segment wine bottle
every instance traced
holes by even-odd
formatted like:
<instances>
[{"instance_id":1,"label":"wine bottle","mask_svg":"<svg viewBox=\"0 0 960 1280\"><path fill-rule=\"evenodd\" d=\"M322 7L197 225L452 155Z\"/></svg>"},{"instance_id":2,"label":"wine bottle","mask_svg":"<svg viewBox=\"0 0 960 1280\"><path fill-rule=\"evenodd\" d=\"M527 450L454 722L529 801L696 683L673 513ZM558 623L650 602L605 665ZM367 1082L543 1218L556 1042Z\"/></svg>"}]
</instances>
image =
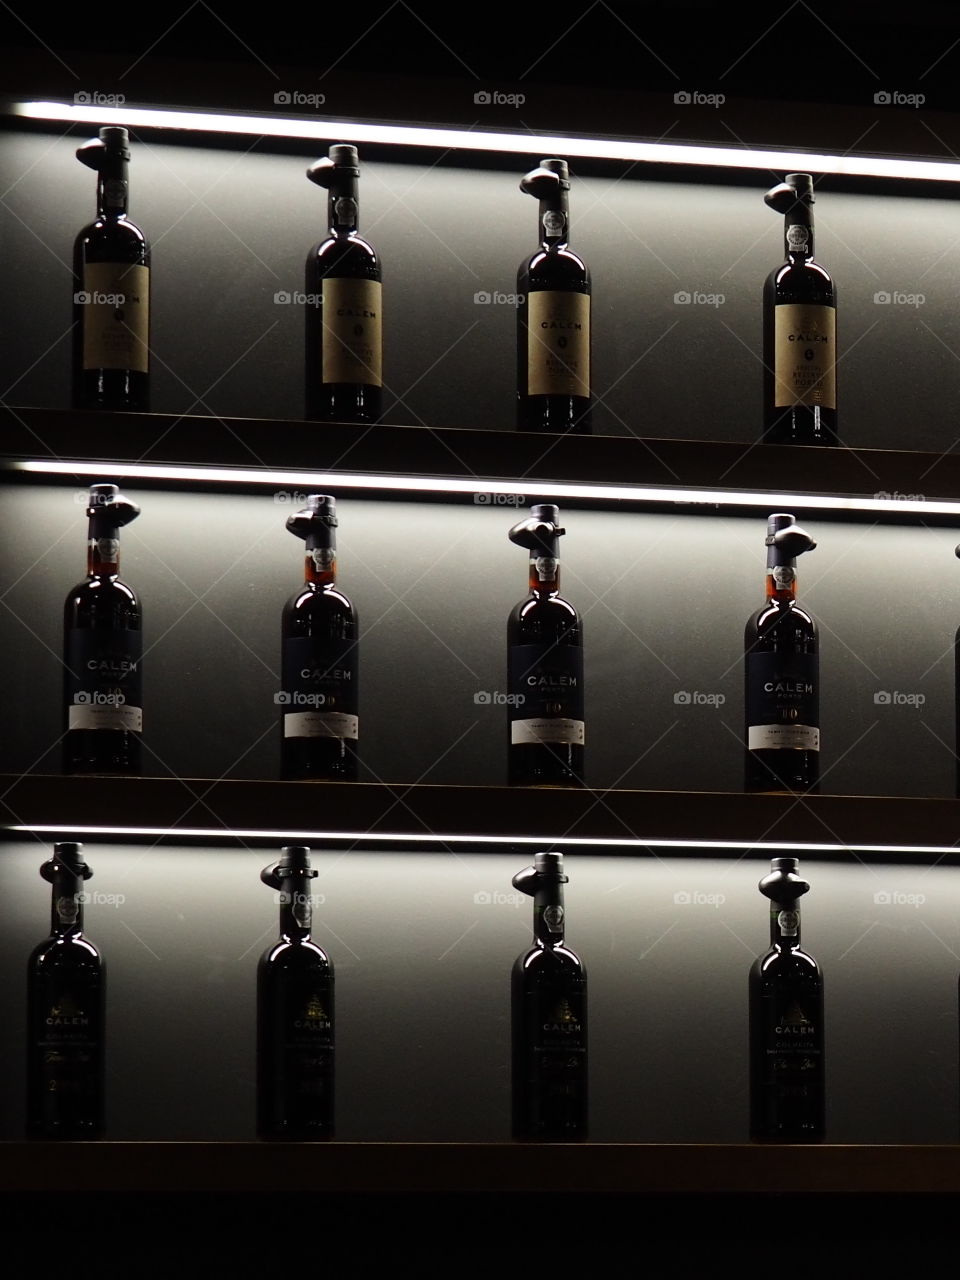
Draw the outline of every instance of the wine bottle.
<instances>
[{"instance_id":1,"label":"wine bottle","mask_svg":"<svg viewBox=\"0 0 960 1280\"><path fill-rule=\"evenodd\" d=\"M51 934L32 951L28 966L27 1033L27 1135L39 1138L89 1139L101 1136L104 1126L104 1069L105 965L97 948L83 933L83 883L94 874L83 858L81 843L63 842L55 844L53 857L41 865L40 875L52 885Z\"/></svg>"},{"instance_id":2,"label":"wine bottle","mask_svg":"<svg viewBox=\"0 0 960 1280\"><path fill-rule=\"evenodd\" d=\"M306 543L305 586L284 605L281 630L282 659L281 726L282 777L289 779L356 781L358 766L358 687L359 665L357 610L336 584L336 529L335 498L325 495L308 495L306 507L287 519L286 528Z\"/></svg>"},{"instance_id":3,"label":"wine bottle","mask_svg":"<svg viewBox=\"0 0 960 1280\"><path fill-rule=\"evenodd\" d=\"M84 143L75 153L80 161L97 172L97 218L77 235L74 248L74 299L73 408L143 411L149 410L149 353L150 249L144 233L128 217L128 164L130 157L127 129L111 126L100 129L99 138Z\"/></svg>"},{"instance_id":4,"label":"wine bottle","mask_svg":"<svg viewBox=\"0 0 960 1280\"><path fill-rule=\"evenodd\" d=\"M796 556L816 547L814 540L796 524L792 514L770 514L767 527L766 604L749 617L745 630L745 788L749 791L817 790L819 783L819 651L815 620L797 603Z\"/></svg>"},{"instance_id":5,"label":"wine bottle","mask_svg":"<svg viewBox=\"0 0 960 1280\"><path fill-rule=\"evenodd\" d=\"M355 146L339 144L330 147L329 158L322 158L306 169L308 179L328 190L328 235L310 250L306 263L306 418L318 420L363 423L377 422L381 413L382 385L382 275L380 259L373 247L358 234L358 154Z\"/></svg>"},{"instance_id":6,"label":"wine bottle","mask_svg":"<svg viewBox=\"0 0 960 1280\"><path fill-rule=\"evenodd\" d=\"M566 160L547 158L521 180L520 189L539 201L538 225L540 248L520 265L517 280L518 308L518 429L523 431L591 433L591 274L582 259L569 248L569 172Z\"/></svg>"},{"instance_id":7,"label":"wine bottle","mask_svg":"<svg viewBox=\"0 0 960 1280\"><path fill-rule=\"evenodd\" d=\"M282 847L280 860L261 871L261 881L278 891L276 897L280 907L280 937L261 957L258 968L257 1043L257 1131L260 1138L315 1139L332 1137L334 1129L334 968L326 953L311 939L312 911L310 880L318 874L310 865L308 847Z\"/></svg>"},{"instance_id":8,"label":"wine bottle","mask_svg":"<svg viewBox=\"0 0 960 1280\"><path fill-rule=\"evenodd\" d=\"M559 594L558 538L566 532L559 525L559 511L555 505L538 504L531 507L531 516L515 525L509 532L510 541L529 549L529 595L515 606L508 617L508 780L513 785L584 785L585 721L584 716L582 624L575 607Z\"/></svg>"},{"instance_id":9,"label":"wine bottle","mask_svg":"<svg viewBox=\"0 0 960 1280\"><path fill-rule=\"evenodd\" d=\"M89 519L87 579L75 587L66 598L64 614L64 713L63 770L67 773L136 774L140 772L143 699L141 686L142 608L133 590L119 578L119 529L139 516L139 507L120 494L115 484L99 483L91 486L86 514Z\"/></svg>"},{"instance_id":10,"label":"wine bottle","mask_svg":"<svg viewBox=\"0 0 960 1280\"><path fill-rule=\"evenodd\" d=\"M518 873L511 881L514 887L534 897L534 935L532 947L517 959L512 970L512 1077L513 1135L516 1140L573 1141L587 1137L588 1109L587 1044L587 974L582 960L564 943L563 885L568 882L561 854L545 852L535 855L535 864Z\"/></svg>"},{"instance_id":11,"label":"wine bottle","mask_svg":"<svg viewBox=\"0 0 960 1280\"><path fill-rule=\"evenodd\" d=\"M770 873L759 882L760 892L770 900L771 948L754 962L749 975L749 1003L751 1138L755 1141L801 1142L821 1140L824 1135L824 1043L823 976L815 959L801 949L799 899L811 886L797 874L798 862L796 858L773 858Z\"/></svg>"},{"instance_id":12,"label":"wine bottle","mask_svg":"<svg viewBox=\"0 0 960 1280\"><path fill-rule=\"evenodd\" d=\"M764 197L768 205L785 218L785 262L769 274L763 290L764 442L781 444L838 445L837 393L836 288L830 274L814 259L813 184L810 174L787 174L784 182L771 189Z\"/></svg>"},{"instance_id":13,"label":"wine bottle","mask_svg":"<svg viewBox=\"0 0 960 1280\"><path fill-rule=\"evenodd\" d=\"M954 673L955 677L954 692L955 714L955 742L956 796L960 799L960 626L955 633L954 658ZM960 544L955 549L955 555L960 559Z\"/></svg>"}]
</instances>

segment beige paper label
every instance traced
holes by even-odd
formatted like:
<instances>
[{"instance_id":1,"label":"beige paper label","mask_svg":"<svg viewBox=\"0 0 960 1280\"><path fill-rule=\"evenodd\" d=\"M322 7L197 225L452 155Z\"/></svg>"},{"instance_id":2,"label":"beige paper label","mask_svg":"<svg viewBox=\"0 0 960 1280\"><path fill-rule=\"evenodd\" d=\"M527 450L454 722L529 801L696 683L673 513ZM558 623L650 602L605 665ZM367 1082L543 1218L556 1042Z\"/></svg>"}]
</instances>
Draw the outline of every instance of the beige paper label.
<instances>
[{"instance_id":1,"label":"beige paper label","mask_svg":"<svg viewBox=\"0 0 960 1280\"><path fill-rule=\"evenodd\" d=\"M343 383L382 386L381 283L376 281L347 279L324 279L322 283L322 307L323 327L322 350L322 383Z\"/></svg>"},{"instance_id":2,"label":"beige paper label","mask_svg":"<svg viewBox=\"0 0 960 1280\"><path fill-rule=\"evenodd\" d=\"M561 395L590 397L590 296L585 294L554 291L536 291L529 294L527 315L528 333L528 395Z\"/></svg>"},{"instance_id":3,"label":"beige paper label","mask_svg":"<svg viewBox=\"0 0 960 1280\"><path fill-rule=\"evenodd\" d=\"M149 369L149 267L120 263L87 263L83 271L82 315L83 333L83 369L120 369L147 373Z\"/></svg>"},{"instance_id":4,"label":"beige paper label","mask_svg":"<svg viewBox=\"0 0 960 1280\"><path fill-rule=\"evenodd\" d=\"M783 304L774 308L774 348L775 406L779 408L800 405L836 409L836 309L821 305Z\"/></svg>"}]
</instances>

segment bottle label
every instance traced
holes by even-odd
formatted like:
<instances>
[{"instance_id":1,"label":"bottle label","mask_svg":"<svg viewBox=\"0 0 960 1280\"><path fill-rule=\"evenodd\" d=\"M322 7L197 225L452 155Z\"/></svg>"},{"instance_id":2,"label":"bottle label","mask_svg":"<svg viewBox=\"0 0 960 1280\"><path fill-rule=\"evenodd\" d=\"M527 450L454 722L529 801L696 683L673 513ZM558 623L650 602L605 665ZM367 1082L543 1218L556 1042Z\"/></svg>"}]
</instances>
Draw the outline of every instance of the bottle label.
<instances>
[{"instance_id":1,"label":"bottle label","mask_svg":"<svg viewBox=\"0 0 960 1280\"><path fill-rule=\"evenodd\" d=\"M322 380L324 384L364 384L378 387L382 385L381 282L377 281L353 279L323 279L322 284Z\"/></svg>"},{"instance_id":2,"label":"bottle label","mask_svg":"<svg viewBox=\"0 0 960 1280\"><path fill-rule=\"evenodd\" d=\"M315 737L358 740L358 646L352 642L341 642L325 646L308 637L294 637L283 640L282 657L282 690L277 700L283 708L283 731L285 737Z\"/></svg>"},{"instance_id":3,"label":"bottle label","mask_svg":"<svg viewBox=\"0 0 960 1280\"><path fill-rule=\"evenodd\" d=\"M747 655L746 680L747 746L749 750L790 749L818 751L820 747L819 714L819 663L817 654L782 654L771 652L754 652Z\"/></svg>"},{"instance_id":4,"label":"bottle label","mask_svg":"<svg viewBox=\"0 0 960 1280\"><path fill-rule=\"evenodd\" d=\"M83 269L83 287L81 313L83 340L83 368L87 370L100 369L116 369L147 373L149 368L149 267L125 263L86 263Z\"/></svg>"},{"instance_id":5,"label":"bottle label","mask_svg":"<svg viewBox=\"0 0 960 1280\"><path fill-rule=\"evenodd\" d=\"M799 405L836 409L836 308L822 305L782 304L774 307L774 375L776 408Z\"/></svg>"},{"instance_id":6,"label":"bottle label","mask_svg":"<svg viewBox=\"0 0 960 1280\"><path fill-rule=\"evenodd\" d=\"M802 224L792 224L786 227L785 237L788 251L792 253L807 252L810 236L809 228Z\"/></svg>"},{"instance_id":7,"label":"bottle label","mask_svg":"<svg viewBox=\"0 0 960 1280\"><path fill-rule=\"evenodd\" d=\"M526 1136L543 1134L581 1136L587 1124L587 1064L586 977L580 976L561 983L548 983L526 991L522 997L522 1023L513 1034L522 1036L521 1042L514 1045L515 1063L514 1086Z\"/></svg>"},{"instance_id":8,"label":"bottle label","mask_svg":"<svg viewBox=\"0 0 960 1280\"><path fill-rule=\"evenodd\" d=\"M583 701L583 656L581 647L573 645L556 645L545 648L539 645L514 645L509 647L508 660L509 690L514 699L508 706L511 743L517 745L548 743L583 745L585 741Z\"/></svg>"},{"instance_id":9,"label":"bottle label","mask_svg":"<svg viewBox=\"0 0 960 1280\"><path fill-rule=\"evenodd\" d=\"M531 291L527 301L527 332L528 394L590 397L590 296L581 292Z\"/></svg>"},{"instance_id":10,"label":"bottle label","mask_svg":"<svg viewBox=\"0 0 960 1280\"><path fill-rule=\"evenodd\" d=\"M60 982L40 984L35 996L32 1032L33 1039L30 1088L36 1091L38 1113L49 1118L95 1119L102 1088L101 1066L102 1040L102 987L97 979L79 980L68 987Z\"/></svg>"},{"instance_id":11,"label":"bottle label","mask_svg":"<svg viewBox=\"0 0 960 1280\"><path fill-rule=\"evenodd\" d=\"M117 631L71 628L66 639L66 669L67 730L116 730L142 733L142 677L141 672L142 632L129 630Z\"/></svg>"},{"instance_id":12,"label":"bottle label","mask_svg":"<svg viewBox=\"0 0 960 1280\"><path fill-rule=\"evenodd\" d=\"M819 1074L822 1068L822 1018L819 998L811 998L809 991L788 989L773 992L772 998L762 999L763 1072L764 1084L783 1085L793 1082L803 1084Z\"/></svg>"}]
</instances>

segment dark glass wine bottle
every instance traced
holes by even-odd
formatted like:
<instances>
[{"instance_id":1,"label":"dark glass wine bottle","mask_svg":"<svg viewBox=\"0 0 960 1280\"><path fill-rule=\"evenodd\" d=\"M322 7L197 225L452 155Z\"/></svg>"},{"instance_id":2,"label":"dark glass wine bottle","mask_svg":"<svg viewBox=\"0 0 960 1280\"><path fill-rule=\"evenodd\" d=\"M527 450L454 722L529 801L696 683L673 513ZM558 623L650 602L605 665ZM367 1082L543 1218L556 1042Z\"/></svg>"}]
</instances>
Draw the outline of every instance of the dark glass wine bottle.
<instances>
[{"instance_id":1,"label":"dark glass wine bottle","mask_svg":"<svg viewBox=\"0 0 960 1280\"><path fill-rule=\"evenodd\" d=\"M508 618L508 779L510 784L583 786L585 739L582 623L575 608L560 595L558 539L565 532L559 525L559 511L555 505L538 504L531 507L531 516L515 525L508 534L512 542L529 549L529 595L514 607Z\"/></svg>"},{"instance_id":2,"label":"dark glass wine bottle","mask_svg":"<svg viewBox=\"0 0 960 1280\"><path fill-rule=\"evenodd\" d=\"M374 423L380 418L382 393L382 274L380 258L372 246L358 234L358 156L356 146L340 144L330 147L329 158L321 158L306 170L308 178L328 191L328 235L311 249L306 261L305 290L307 296L305 365L306 418L351 423Z\"/></svg>"},{"instance_id":3,"label":"dark glass wine bottle","mask_svg":"<svg viewBox=\"0 0 960 1280\"><path fill-rule=\"evenodd\" d=\"M766 604L749 617L745 630L745 789L749 791L817 790L819 785L820 732L819 723L819 649L815 620L797 603L796 557L817 545L796 523L793 514L779 513L770 515L767 527Z\"/></svg>"},{"instance_id":4,"label":"dark glass wine bottle","mask_svg":"<svg viewBox=\"0 0 960 1280\"><path fill-rule=\"evenodd\" d=\"M80 232L74 245L73 408L144 411L149 410L150 289L150 249L143 231L128 218L128 130L111 126L100 129L99 138L84 143L75 153L80 161L97 172L97 219Z\"/></svg>"},{"instance_id":5,"label":"dark glass wine bottle","mask_svg":"<svg viewBox=\"0 0 960 1280\"><path fill-rule=\"evenodd\" d=\"M960 799L960 626L955 634L954 656L955 660L954 665L955 741L955 775L956 795ZM960 544L955 549L955 555L960 559Z\"/></svg>"},{"instance_id":6,"label":"dark glass wine bottle","mask_svg":"<svg viewBox=\"0 0 960 1280\"><path fill-rule=\"evenodd\" d=\"M52 885L51 934L31 954L28 967L27 1034L27 1135L36 1138L92 1139L101 1136L104 1126L105 965L98 950L83 933L83 883L94 874L83 858L81 843L61 842L54 845L54 856L40 867L40 875Z\"/></svg>"},{"instance_id":7,"label":"dark glass wine bottle","mask_svg":"<svg viewBox=\"0 0 960 1280\"><path fill-rule=\"evenodd\" d=\"M512 974L512 1085L513 1135L516 1140L574 1141L586 1138L588 1122L587 1029L587 974L583 962L564 942L563 886L569 879L563 872L563 856L558 853L537 853L534 865L515 875L512 886L534 897L534 938L532 947L516 960Z\"/></svg>"},{"instance_id":8,"label":"dark glass wine bottle","mask_svg":"<svg viewBox=\"0 0 960 1280\"><path fill-rule=\"evenodd\" d=\"M836 287L829 273L814 258L813 182L810 174L787 174L785 181L766 193L765 202L785 219L785 262L772 271L765 282L763 292L764 442L777 444L838 445L837 390Z\"/></svg>"},{"instance_id":9,"label":"dark glass wine bottle","mask_svg":"<svg viewBox=\"0 0 960 1280\"><path fill-rule=\"evenodd\" d=\"M356 781L358 769L359 635L356 608L336 584L336 529L335 498L325 495L308 495L306 507L287 519L286 529L306 542L305 584L285 605L282 613L281 642L282 651L281 734L282 777L289 779Z\"/></svg>"},{"instance_id":10,"label":"dark glass wine bottle","mask_svg":"<svg viewBox=\"0 0 960 1280\"><path fill-rule=\"evenodd\" d=\"M569 248L569 172L566 160L549 158L524 177L519 188L539 201L538 223L540 248L520 265L517 280L518 308L518 429L523 431L591 433L591 284L589 271L582 259Z\"/></svg>"},{"instance_id":11,"label":"dark glass wine bottle","mask_svg":"<svg viewBox=\"0 0 960 1280\"><path fill-rule=\"evenodd\" d=\"M809 884L797 874L797 858L773 858L770 873L759 882L760 892L770 900L771 948L754 962L749 977L750 1088L751 1110L750 1134L753 1141L814 1142L824 1137L824 1039L823 976L815 959L801 949L799 898L809 890Z\"/></svg>"},{"instance_id":12,"label":"dark glass wine bottle","mask_svg":"<svg viewBox=\"0 0 960 1280\"><path fill-rule=\"evenodd\" d=\"M143 701L141 684L142 626L141 606L133 590L119 578L119 531L139 515L139 508L122 495L114 484L95 484L90 487L87 579L72 590L64 603L64 715L63 768L65 773L138 774L140 770Z\"/></svg>"},{"instance_id":13,"label":"dark glass wine bottle","mask_svg":"<svg viewBox=\"0 0 960 1280\"><path fill-rule=\"evenodd\" d=\"M312 914L311 880L318 873L310 867L309 847L282 847L280 861L262 870L261 881L278 891L276 897L280 907L280 937L261 957L258 968L257 1059L257 1131L260 1138L320 1139L334 1136L334 968L328 956L311 938Z\"/></svg>"}]
</instances>

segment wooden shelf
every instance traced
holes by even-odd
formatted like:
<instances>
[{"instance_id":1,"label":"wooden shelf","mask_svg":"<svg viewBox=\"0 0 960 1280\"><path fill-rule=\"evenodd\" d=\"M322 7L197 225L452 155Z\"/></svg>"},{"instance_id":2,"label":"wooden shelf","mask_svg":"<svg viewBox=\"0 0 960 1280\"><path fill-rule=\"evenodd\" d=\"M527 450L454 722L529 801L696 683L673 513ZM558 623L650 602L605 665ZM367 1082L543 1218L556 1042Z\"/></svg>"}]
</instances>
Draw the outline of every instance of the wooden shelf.
<instances>
[{"instance_id":1,"label":"wooden shelf","mask_svg":"<svg viewBox=\"0 0 960 1280\"><path fill-rule=\"evenodd\" d=\"M10 473L22 459L103 462L106 476L112 463L162 464L305 473L349 472L361 475L655 486L669 488L747 491L785 490L812 494L871 497L879 493L922 493L926 500L960 501L960 453L776 446L734 442L642 438L631 436L551 436L507 430L465 430L395 425L364 426L284 420L152 414L110 414L34 408L0 409L3 467ZM891 516L897 513L897 502L889 502Z\"/></svg>"},{"instance_id":2,"label":"wooden shelf","mask_svg":"<svg viewBox=\"0 0 960 1280\"><path fill-rule=\"evenodd\" d=\"M723 1144L647 1144L379 1143L265 1143L239 1142L196 1142L0 1143L0 1190L5 1192L76 1191L81 1174L83 1191L168 1192L268 1192L283 1187L350 1194L499 1193L711 1194L716 1193L960 1193L960 1147L953 1145L881 1145L763 1146Z\"/></svg>"},{"instance_id":3,"label":"wooden shelf","mask_svg":"<svg viewBox=\"0 0 960 1280\"><path fill-rule=\"evenodd\" d=\"M228 839L231 830L275 841L277 832L384 846L412 843L443 848L443 841L510 844L516 838L560 845L583 841L584 851L636 853L648 845L677 844L676 852L702 855L697 842L723 842L733 850L774 843L819 845L842 856L845 847L877 846L877 857L905 846L925 860L934 848L955 847L960 831L960 801L954 799L877 796L808 796L714 792L552 789L411 784L292 782L239 779L121 778L97 779L31 774L0 776L0 827L9 833L18 828L54 827L78 831L106 827L165 833L172 838Z\"/></svg>"}]
</instances>

